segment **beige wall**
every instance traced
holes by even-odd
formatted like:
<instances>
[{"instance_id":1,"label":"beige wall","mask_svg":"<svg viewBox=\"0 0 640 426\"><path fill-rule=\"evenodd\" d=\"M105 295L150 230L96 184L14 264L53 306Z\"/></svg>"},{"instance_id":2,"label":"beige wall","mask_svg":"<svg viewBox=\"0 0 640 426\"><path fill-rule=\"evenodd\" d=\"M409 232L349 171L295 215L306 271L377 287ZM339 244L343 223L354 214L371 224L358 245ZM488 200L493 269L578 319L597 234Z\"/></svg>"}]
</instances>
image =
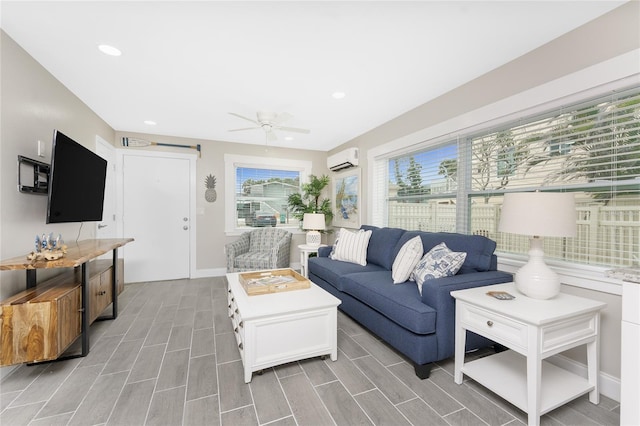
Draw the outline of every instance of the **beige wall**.
<instances>
[{"instance_id":1,"label":"beige wall","mask_svg":"<svg viewBox=\"0 0 640 426\"><path fill-rule=\"evenodd\" d=\"M66 240L75 240L80 230L80 224L45 224L47 196L24 194L17 191L17 155L23 155L49 164L53 131L57 129L91 149L95 149L96 134L108 141L113 141L115 132L102 120L1 30L0 32L1 53L0 70L0 221L0 258L4 259L25 254L32 250L35 235L50 232L61 233ZM26 275L22 272L0 272L0 298L5 298L24 288ZM89 238L94 235L94 226L83 226L80 239ZM43 141L47 148L46 157L37 157L37 140ZM39 279L46 276L46 272L38 275Z\"/></svg>"},{"instance_id":2,"label":"beige wall","mask_svg":"<svg viewBox=\"0 0 640 426\"><path fill-rule=\"evenodd\" d=\"M312 161L312 174L320 175L330 173L326 167L326 152L306 150L277 148L264 145L241 144L218 141L152 135L117 131L115 140L120 141L122 137L133 137L154 142L187 145L201 145L202 155L197 161L196 172L196 218L197 234L196 249L197 253L196 268L201 275L210 272L220 274L226 267L226 262L223 250L224 244L236 240L237 236L225 236L224 222L225 212L225 172L224 155L227 154L263 157L266 165L269 158L275 158ZM205 189L205 177L212 173L217 179L216 189L217 193L217 200L213 203L206 202L204 197ZM296 246L304 243L304 234L294 232L291 250L291 263L299 262L299 252ZM167 151L186 152L184 148L150 147L145 147L146 150L154 149Z\"/></svg>"},{"instance_id":3,"label":"beige wall","mask_svg":"<svg viewBox=\"0 0 640 426\"><path fill-rule=\"evenodd\" d=\"M513 61L367 132L330 151L329 155L349 147L359 147L360 166L363 170L363 200L367 199L368 152L383 145L463 115L546 83L640 48L640 2L630 2L595 20ZM564 286L564 291L603 301L608 304L602 316L601 372L616 378L620 378L620 332L621 298L617 295L574 287ZM586 359L584 349L577 349L564 354L584 364ZM368 217L368 206L364 202L362 206L363 217ZM640 72L640 64L634 71Z\"/></svg>"}]
</instances>

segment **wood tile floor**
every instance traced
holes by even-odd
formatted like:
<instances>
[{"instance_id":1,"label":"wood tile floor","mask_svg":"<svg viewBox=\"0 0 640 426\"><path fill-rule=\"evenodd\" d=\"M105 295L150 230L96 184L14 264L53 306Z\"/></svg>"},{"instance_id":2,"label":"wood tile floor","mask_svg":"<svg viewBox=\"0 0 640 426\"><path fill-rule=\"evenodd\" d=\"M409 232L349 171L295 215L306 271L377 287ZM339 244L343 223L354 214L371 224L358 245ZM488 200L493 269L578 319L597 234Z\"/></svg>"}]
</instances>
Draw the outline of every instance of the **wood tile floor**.
<instances>
[{"instance_id":1,"label":"wood tile floor","mask_svg":"<svg viewBox=\"0 0 640 426\"><path fill-rule=\"evenodd\" d=\"M339 356L336 362L315 358L278 367L254 376L250 385L244 384L240 358L227 315L225 278L208 278L127 285L120 299L120 314L115 321L95 322L91 328L91 353L84 358L34 366L21 366L0 382L0 422L1 426L30 425L331 425L373 424L378 425L508 425L526 424L525 414L472 381L459 386L453 383L453 360L449 359L435 367L429 380L418 380L406 360L345 315L339 312ZM603 396L598 406L589 403L585 396L547 414L541 420L542 425L619 425L619 404Z\"/></svg>"}]
</instances>

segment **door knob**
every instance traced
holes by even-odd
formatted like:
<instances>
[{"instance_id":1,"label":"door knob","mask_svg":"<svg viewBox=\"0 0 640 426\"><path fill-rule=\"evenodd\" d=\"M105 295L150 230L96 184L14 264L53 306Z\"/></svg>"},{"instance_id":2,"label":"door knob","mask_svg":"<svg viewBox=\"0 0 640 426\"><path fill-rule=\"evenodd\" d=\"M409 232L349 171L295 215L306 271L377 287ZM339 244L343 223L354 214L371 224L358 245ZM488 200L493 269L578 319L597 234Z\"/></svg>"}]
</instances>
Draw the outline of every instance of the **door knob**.
<instances>
[{"instance_id":1,"label":"door knob","mask_svg":"<svg viewBox=\"0 0 640 426\"><path fill-rule=\"evenodd\" d=\"M188 226L184 225L186 226L183 226L183 230L188 230Z\"/></svg>"},{"instance_id":2,"label":"door knob","mask_svg":"<svg viewBox=\"0 0 640 426\"><path fill-rule=\"evenodd\" d=\"M184 216L183 221L187 222L189 220L187 219L189 218L185 217Z\"/></svg>"},{"instance_id":3,"label":"door knob","mask_svg":"<svg viewBox=\"0 0 640 426\"><path fill-rule=\"evenodd\" d=\"M98 229L101 229L106 227L109 225L103 225L99 224L97 225Z\"/></svg>"}]
</instances>

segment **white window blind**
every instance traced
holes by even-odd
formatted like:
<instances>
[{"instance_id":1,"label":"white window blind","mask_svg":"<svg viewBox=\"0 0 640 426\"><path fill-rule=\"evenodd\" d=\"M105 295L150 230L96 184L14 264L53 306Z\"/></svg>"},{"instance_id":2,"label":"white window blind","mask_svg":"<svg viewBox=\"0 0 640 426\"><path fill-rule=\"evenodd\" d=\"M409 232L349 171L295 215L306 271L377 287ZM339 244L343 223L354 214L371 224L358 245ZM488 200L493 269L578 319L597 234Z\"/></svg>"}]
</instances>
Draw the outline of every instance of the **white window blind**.
<instances>
[{"instance_id":1,"label":"white window blind","mask_svg":"<svg viewBox=\"0 0 640 426\"><path fill-rule=\"evenodd\" d=\"M495 240L501 253L526 254L529 248L528 237L497 232L503 195L508 192L539 191L571 192L575 194L577 206L576 216L577 234L576 238L545 238L545 257L569 262L603 266L626 266L640 264L640 88L635 87L613 94L552 110L542 115L520 118L517 122L507 123L479 132L439 140L438 145L410 151L405 147L400 154L389 153L376 158L372 184L373 210L371 217L374 225L433 231L450 231L483 235Z\"/></svg>"},{"instance_id":2,"label":"white window blind","mask_svg":"<svg viewBox=\"0 0 640 426\"><path fill-rule=\"evenodd\" d=\"M388 159L386 164L388 177L386 197L386 204L388 219L388 226L414 230L454 232L456 228L456 200L458 185L458 172L457 146L454 142L436 147Z\"/></svg>"},{"instance_id":3,"label":"white window blind","mask_svg":"<svg viewBox=\"0 0 640 426\"><path fill-rule=\"evenodd\" d=\"M640 90L636 89L551 112L544 116L522 120L518 123L470 137L471 155L470 225L472 232L484 234L498 242L498 250L509 253L527 253L529 237L496 233L503 193L538 190L571 192L575 194L577 206L576 218L578 234L575 238L545 238L545 256L573 262L610 266L637 264L640 251Z\"/></svg>"}]
</instances>

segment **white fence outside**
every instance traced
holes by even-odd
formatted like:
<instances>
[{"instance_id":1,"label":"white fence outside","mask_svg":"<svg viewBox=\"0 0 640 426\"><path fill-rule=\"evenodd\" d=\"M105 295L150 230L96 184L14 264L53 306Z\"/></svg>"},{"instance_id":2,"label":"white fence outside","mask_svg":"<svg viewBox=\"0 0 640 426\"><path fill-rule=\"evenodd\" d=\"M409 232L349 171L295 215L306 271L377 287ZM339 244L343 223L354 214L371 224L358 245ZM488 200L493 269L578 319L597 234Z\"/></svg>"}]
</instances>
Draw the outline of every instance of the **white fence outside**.
<instances>
[{"instance_id":1,"label":"white fence outside","mask_svg":"<svg viewBox=\"0 0 640 426\"><path fill-rule=\"evenodd\" d=\"M592 265L621 266L636 265L640 263L640 207L636 205L614 206L592 205L577 205L577 234L575 238L545 238L544 243L545 257ZM440 204L436 202L418 203L402 203L390 202L389 207L389 227L436 232L456 232L456 206L451 204ZM471 208L471 233L485 236L497 242L497 250L514 253L527 253L529 246L528 237L520 235L497 232L501 206L493 204L474 204Z\"/></svg>"}]
</instances>

